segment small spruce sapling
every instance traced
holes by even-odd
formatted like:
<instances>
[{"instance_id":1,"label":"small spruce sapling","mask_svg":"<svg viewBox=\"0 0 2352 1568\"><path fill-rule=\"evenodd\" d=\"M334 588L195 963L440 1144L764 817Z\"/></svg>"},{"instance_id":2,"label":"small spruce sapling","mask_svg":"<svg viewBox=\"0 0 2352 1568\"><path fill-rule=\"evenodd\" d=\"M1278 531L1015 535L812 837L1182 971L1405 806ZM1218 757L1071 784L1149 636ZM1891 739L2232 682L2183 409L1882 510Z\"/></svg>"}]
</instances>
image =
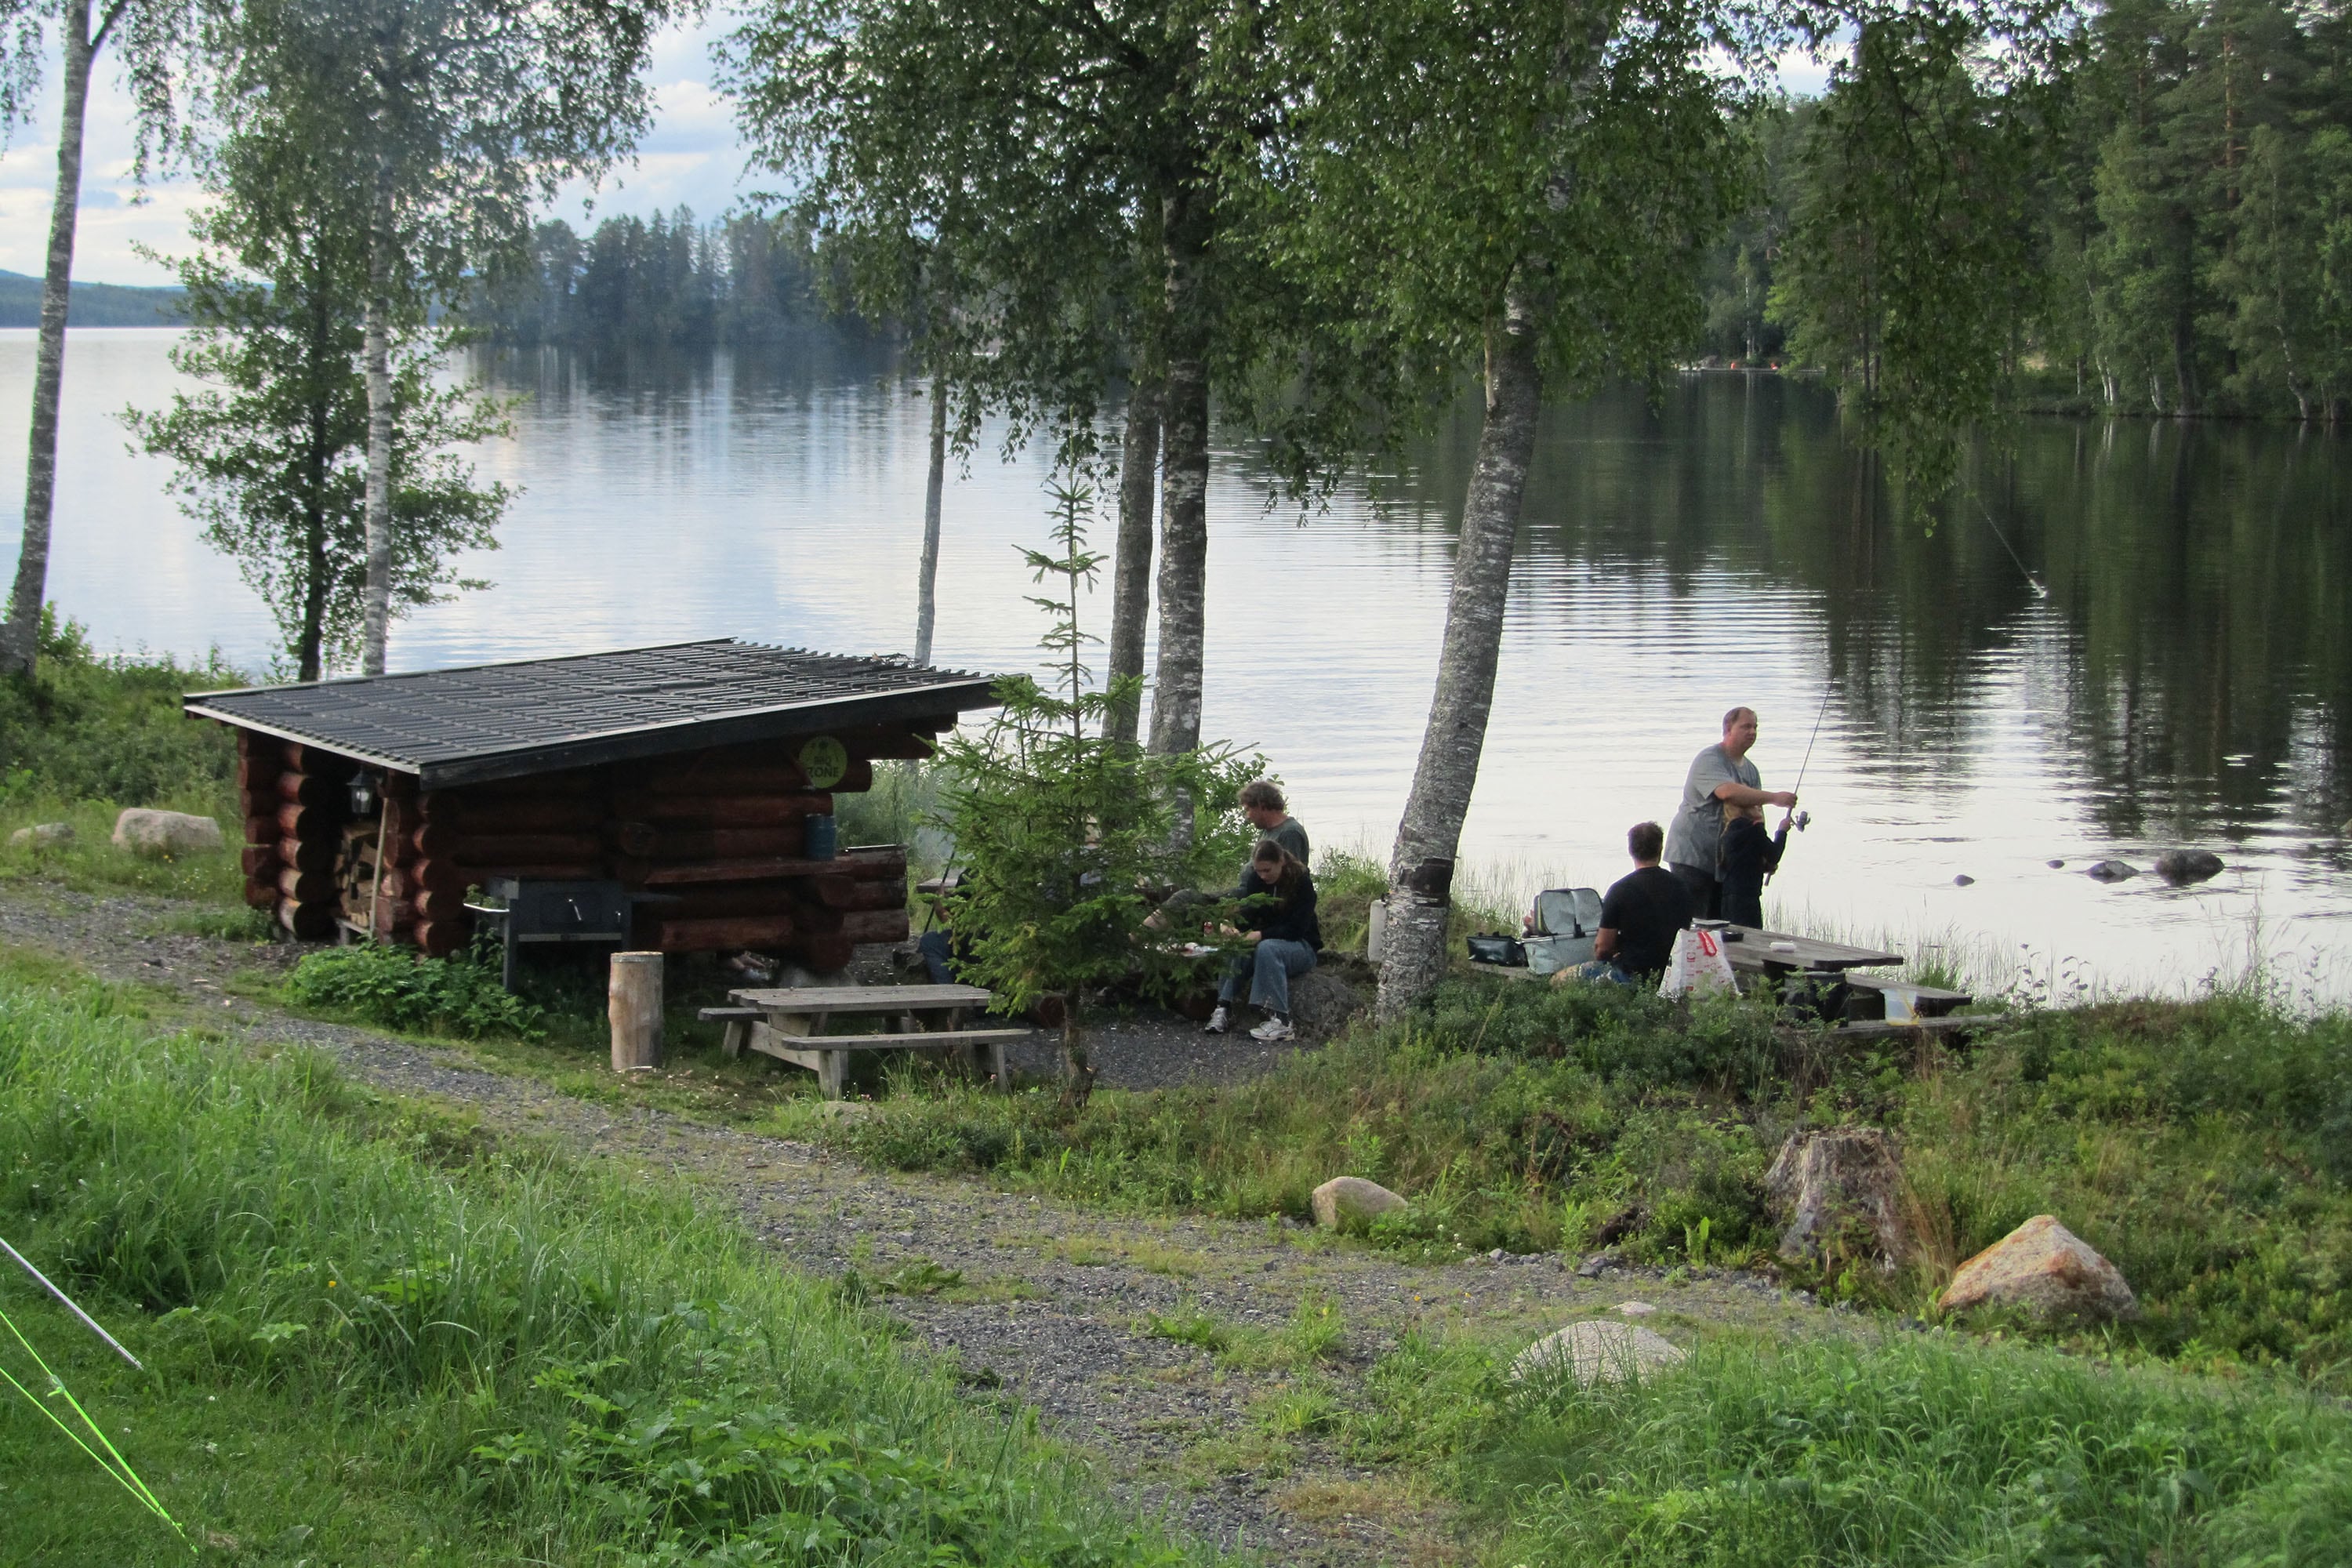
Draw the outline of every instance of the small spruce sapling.
<instances>
[{"instance_id":1,"label":"small spruce sapling","mask_svg":"<svg viewBox=\"0 0 2352 1568\"><path fill-rule=\"evenodd\" d=\"M1113 706L1139 700L1140 678L1117 678L1093 690L1079 616L1082 589L1090 588L1105 557L1087 549L1085 524L1094 500L1089 488L1054 484L1054 552L1023 551L1034 582L1053 584L1052 595L1030 597L1052 620L1043 639L1049 681L1017 674L997 683L998 712L978 735L954 737L941 750L953 785L943 794L940 822L952 834L964 871L954 909L964 975L997 993L1000 1005L1018 1013L1050 996L1062 1004L1066 1101L1082 1105L1095 1079L1085 1043L1087 993L1139 975L1147 991L1165 995L1192 973L1179 953L1182 933L1146 929L1154 890L1221 884L1247 855L1248 833L1233 803L1241 784L1262 772L1263 759L1221 745L1150 756L1104 733ZM1218 803L1188 836L1178 833L1180 807L1186 802Z\"/></svg>"}]
</instances>

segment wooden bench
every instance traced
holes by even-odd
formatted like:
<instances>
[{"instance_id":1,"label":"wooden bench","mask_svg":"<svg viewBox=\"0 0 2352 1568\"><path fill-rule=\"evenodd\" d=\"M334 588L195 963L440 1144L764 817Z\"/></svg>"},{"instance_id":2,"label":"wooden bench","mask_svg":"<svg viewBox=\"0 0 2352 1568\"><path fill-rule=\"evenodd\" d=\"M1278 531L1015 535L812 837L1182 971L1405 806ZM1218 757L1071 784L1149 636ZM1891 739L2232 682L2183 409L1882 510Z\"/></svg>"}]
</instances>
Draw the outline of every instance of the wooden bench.
<instances>
[{"instance_id":1,"label":"wooden bench","mask_svg":"<svg viewBox=\"0 0 2352 1568\"><path fill-rule=\"evenodd\" d=\"M925 984L740 990L730 994L735 1007L704 1009L701 1017L728 1025L723 1045L731 1057L747 1047L816 1072L821 1092L829 1100L843 1099L854 1054L884 1050L949 1052L976 1076L1003 1087L1008 1082L1003 1047L1034 1037L1027 1027L963 1028L965 1014L988 1006L993 994L980 986ZM839 1018L887 1020L897 1027L876 1033L828 1034L828 1025Z\"/></svg>"}]
</instances>

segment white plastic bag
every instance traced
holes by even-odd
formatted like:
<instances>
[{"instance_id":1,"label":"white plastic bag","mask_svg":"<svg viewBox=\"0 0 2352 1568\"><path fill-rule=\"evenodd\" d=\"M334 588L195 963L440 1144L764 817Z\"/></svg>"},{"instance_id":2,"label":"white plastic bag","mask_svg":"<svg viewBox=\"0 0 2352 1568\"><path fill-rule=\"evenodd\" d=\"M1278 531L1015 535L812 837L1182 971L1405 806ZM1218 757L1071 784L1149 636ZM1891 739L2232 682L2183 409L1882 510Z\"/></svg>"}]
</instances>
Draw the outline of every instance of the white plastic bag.
<instances>
[{"instance_id":1,"label":"white plastic bag","mask_svg":"<svg viewBox=\"0 0 2352 1568\"><path fill-rule=\"evenodd\" d=\"M1731 965L1717 931L1696 927L1681 931L1660 986L1660 995L1670 998L1736 988Z\"/></svg>"}]
</instances>

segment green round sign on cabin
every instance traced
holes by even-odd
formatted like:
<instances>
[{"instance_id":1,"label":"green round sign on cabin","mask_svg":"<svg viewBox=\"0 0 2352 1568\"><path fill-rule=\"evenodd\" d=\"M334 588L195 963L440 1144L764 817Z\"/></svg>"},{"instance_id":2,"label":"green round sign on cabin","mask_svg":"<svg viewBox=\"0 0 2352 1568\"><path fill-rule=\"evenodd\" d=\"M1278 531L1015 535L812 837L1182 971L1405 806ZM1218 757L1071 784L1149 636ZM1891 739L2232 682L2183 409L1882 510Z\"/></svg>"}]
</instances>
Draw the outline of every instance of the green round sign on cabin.
<instances>
[{"instance_id":1,"label":"green round sign on cabin","mask_svg":"<svg viewBox=\"0 0 2352 1568\"><path fill-rule=\"evenodd\" d=\"M830 789L845 775L849 760L844 743L835 737L821 735L813 738L802 746L797 754L797 761L810 786L818 789Z\"/></svg>"}]
</instances>

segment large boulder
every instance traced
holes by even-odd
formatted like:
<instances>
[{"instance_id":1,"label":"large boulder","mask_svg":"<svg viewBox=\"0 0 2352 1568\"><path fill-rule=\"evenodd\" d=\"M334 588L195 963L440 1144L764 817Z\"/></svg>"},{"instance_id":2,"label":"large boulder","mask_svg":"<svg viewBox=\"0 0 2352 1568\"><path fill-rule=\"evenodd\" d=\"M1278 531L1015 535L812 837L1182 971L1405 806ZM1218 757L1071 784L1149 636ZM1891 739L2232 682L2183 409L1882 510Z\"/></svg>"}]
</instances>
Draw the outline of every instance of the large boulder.
<instances>
[{"instance_id":1,"label":"large boulder","mask_svg":"<svg viewBox=\"0 0 2352 1568\"><path fill-rule=\"evenodd\" d=\"M27 847L37 849L61 847L73 843L78 835L70 823L56 822L37 825L15 830L10 836L9 842L12 847Z\"/></svg>"},{"instance_id":2,"label":"large boulder","mask_svg":"<svg viewBox=\"0 0 2352 1568\"><path fill-rule=\"evenodd\" d=\"M1349 973L1349 965L1324 964L1290 981L1291 1015L1295 1024L1304 1032L1321 1037L1335 1034L1369 1005L1370 996Z\"/></svg>"},{"instance_id":3,"label":"large boulder","mask_svg":"<svg viewBox=\"0 0 2352 1568\"><path fill-rule=\"evenodd\" d=\"M2158 857L2155 863L2155 870L2168 882L2177 887L2208 880L2224 869L2224 862L2216 855L2204 849L2173 849Z\"/></svg>"},{"instance_id":4,"label":"large boulder","mask_svg":"<svg viewBox=\"0 0 2352 1568\"><path fill-rule=\"evenodd\" d=\"M120 814L111 837L115 847L141 855L166 856L222 849L224 842L218 823L210 817L148 808L127 808Z\"/></svg>"},{"instance_id":5,"label":"large boulder","mask_svg":"<svg viewBox=\"0 0 2352 1568\"><path fill-rule=\"evenodd\" d=\"M1988 1304L2016 1307L2052 1320L2100 1321L2136 1315L2138 1304L2126 1281L2116 1268L2050 1215L2033 1216L2000 1241L1962 1263L1940 1298L1940 1309L1948 1314Z\"/></svg>"},{"instance_id":6,"label":"large boulder","mask_svg":"<svg viewBox=\"0 0 2352 1568\"><path fill-rule=\"evenodd\" d=\"M1571 1378L1580 1386L1620 1382L1647 1375L1685 1361L1686 1352L1650 1329L1622 1322L1584 1321L1569 1325L1529 1344L1513 1362L1510 1375L1515 1383L1536 1378Z\"/></svg>"},{"instance_id":7,"label":"large boulder","mask_svg":"<svg viewBox=\"0 0 2352 1568\"><path fill-rule=\"evenodd\" d=\"M1793 1261L1823 1262L1836 1255L1853 1256L1857 1248L1874 1254L1880 1268L1892 1270L1907 1256L1910 1243L1900 1204L1901 1172L1898 1150L1886 1132L1868 1128L1839 1128L1795 1134L1787 1140L1766 1177L1767 1194L1776 1218L1785 1226L1778 1249L1782 1258Z\"/></svg>"},{"instance_id":8,"label":"large boulder","mask_svg":"<svg viewBox=\"0 0 2352 1568\"><path fill-rule=\"evenodd\" d=\"M1340 1229L1351 1224L1366 1224L1378 1215L1407 1207L1406 1199L1376 1183L1359 1177L1342 1176L1329 1180L1314 1190L1310 1205L1317 1224L1325 1229Z\"/></svg>"}]
</instances>

